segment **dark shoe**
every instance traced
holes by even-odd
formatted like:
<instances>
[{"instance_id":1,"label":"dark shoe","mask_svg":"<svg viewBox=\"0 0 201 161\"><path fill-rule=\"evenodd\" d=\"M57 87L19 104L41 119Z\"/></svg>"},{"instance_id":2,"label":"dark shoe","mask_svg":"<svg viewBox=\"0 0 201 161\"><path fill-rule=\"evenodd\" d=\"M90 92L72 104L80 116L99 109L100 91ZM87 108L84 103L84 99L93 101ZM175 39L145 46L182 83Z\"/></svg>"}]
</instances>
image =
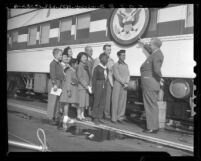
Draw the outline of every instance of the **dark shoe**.
<instances>
[{"instance_id":1,"label":"dark shoe","mask_svg":"<svg viewBox=\"0 0 201 161\"><path fill-rule=\"evenodd\" d=\"M145 133L150 133L157 134L158 130L146 129L142 131Z\"/></svg>"},{"instance_id":2,"label":"dark shoe","mask_svg":"<svg viewBox=\"0 0 201 161\"><path fill-rule=\"evenodd\" d=\"M118 120L119 123L123 124L124 122L124 120Z\"/></svg>"},{"instance_id":3,"label":"dark shoe","mask_svg":"<svg viewBox=\"0 0 201 161\"><path fill-rule=\"evenodd\" d=\"M50 119L49 122L49 124L54 126L57 125L56 121L55 121L52 119Z\"/></svg>"},{"instance_id":4,"label":"dark shoe","mask_svg":"<svg viewBox=\"0 0 201 161\"><path fill-rule=\"evenodd\" d=\"M104 120L102 119L99 119L99 122L104 124L108 123Z\"/></svg>"},{"instance_id":5,"label":"dark shoe","mask_svg":"<svg viewBox=\"0 0 201 161\"><path fill-rule=\"evenodd\" d=\"M113 124L117 124L117 121L115 121L111 120L111 121Z\"/></svg>"},{"instance_id":6,"label":"dark shoe","mask_svg":"<svg viewBox=\"0 0 201 161\"><path fill-rule=\"evenodd\" d=\"M100 123L98 119L93 119L94 124L99 125Z\"/></svg>"},{"instance_id":7,"label":"dark shoe","mask_svg":"<svg viewBox=\"0 0 201 161\"><path fill-rule=\"evenodd\" d=\"M111 121L111 119L109 118L105 118L106 121Z\"/></svg>"},{"instance_id":8,"label":"dark shoe","mask_svg":"<svg viewBox=\"0 0 201 161\"><path fill-rule=\"evenodd\" d=\"M58 131L59 130L63 130L63 123L61 122L60 121L58 125L57 126Z\"/></svg>"}]
</instances>

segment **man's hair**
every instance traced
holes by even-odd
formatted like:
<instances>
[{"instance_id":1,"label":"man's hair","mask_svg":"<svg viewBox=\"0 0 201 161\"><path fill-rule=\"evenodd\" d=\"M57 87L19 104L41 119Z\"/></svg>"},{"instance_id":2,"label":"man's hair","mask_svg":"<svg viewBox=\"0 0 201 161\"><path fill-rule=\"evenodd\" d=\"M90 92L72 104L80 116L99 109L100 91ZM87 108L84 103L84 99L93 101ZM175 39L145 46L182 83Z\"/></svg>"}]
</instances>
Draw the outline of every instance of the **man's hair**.
<instances>
[{"instance_id":1,"label":"man's hair","mask_svg":"<svg viewBox=\"0 0 201 161\"><path fill-rule=\"evenodd\" d=\"M88 57L87 53L83 52L81 52L77 55L77 59L78 65L80 63L81 59L81 58L84 54L88 59Z\"/></svg>"},{"instance_id":2,"label":"man's hair","mask_svg":"<svg viewBox=\"0 0 201 161\"><path fill-rule=\"evenodd\" d=\"M127 51L125 50L119 50L117 53L118 58L121 54L121 53L125 53Z\"/></svg>"},{"instance_id":3,"label":"man's hair","mask_svg":"<svg viewBox=\"0 0 201 161\"><path fill-rule=\"evenodd\" d=\"M71 59L69 64L72 66L72 65L76 64L77 60L76 58L73 58Z\"/></svg>"},{"instance_id":4,"label":"man's hair","mask_svg":"<svg viewBox=\"0 0 201 161\"><path fill-rule=\"evenodd\" d=\"M99 61L100 59L100 62L105 55L108 59L109 57L107 54L103 53L99 55Z\"/></svg>"},{"instance_id":5,"label":"man's hair","mask_svg":"<svg viewBox=\"0 0 201 161\"><path fill-rule=\"evenodd\" d=\"M85 53L89 47L90 49L91 47L91 46L87 45L85 48Z\"/></svg>"},{"instance_id":6,"label":"man's hair","mask_svg":"<svg viewBox=\"0 0 201 161\"><path fill-rule=\"evenodd\" d=\"M154 45L158 47L159 49L162 45L162 42L159 38L155 37L150 40L153 41Z\"/></svg>"},{"instance_id":7,"label":"man's hair","mask_svg":"<svg viewBox=\"0 0 201 161\"><path fill-rule=\"evenodd\" d=\"M58 48L54 48L52 54L53 52L53 56L55 56L60 50L62 53L62 50Z\"/></svg>"},{"instance_id":8,"label":"man's hair","mask_svg":"<svg viewBox=\"0 0 201 161\"><path fill-rule=\"evenodd\" d=\"M110 44L106 44L103 46L103 50L106 50L106 47L111 47L111 45Z\"/></svg>"}]
</instances>

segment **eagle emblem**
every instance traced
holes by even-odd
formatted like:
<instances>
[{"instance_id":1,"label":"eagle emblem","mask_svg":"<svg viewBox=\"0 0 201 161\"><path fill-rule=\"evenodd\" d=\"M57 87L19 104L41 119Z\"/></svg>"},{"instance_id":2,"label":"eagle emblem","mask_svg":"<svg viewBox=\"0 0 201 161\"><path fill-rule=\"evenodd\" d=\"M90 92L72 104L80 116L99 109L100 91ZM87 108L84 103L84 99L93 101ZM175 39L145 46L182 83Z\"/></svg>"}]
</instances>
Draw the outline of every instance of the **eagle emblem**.
<instances>
[{"instance_id":1,"label":"eagle emblem","mask_svg":"<svg viewBox=\"0 0 201 161\"><path fill-rule=\"evenodd\" d=\"M149 10L146 8L118 8L120 9L115 9L112 15L110 23L110 31L112 36L116 41L118 43L127 45L132 43L139 37L143 34L147 26L149 18Z\"/></svg>"},{"instance_id":2,"label":"eagle emblem","mask_svg":"<svg viewBox=\"0 0 201 161\"><path fill-rule=\"evenodd\" d=\"M116 25L116 27L119 35L121 32L125 32L125 34L129 34L131 30L132 31L136 31L138 30L137 26L135 29L135 24L138 22L139 18L139 14L141 9L140 8L136 9L128 8L127 9L123 9L119 10L119 12L117 14L119 21L119 26Z\"/></svg>"}]
</instances>

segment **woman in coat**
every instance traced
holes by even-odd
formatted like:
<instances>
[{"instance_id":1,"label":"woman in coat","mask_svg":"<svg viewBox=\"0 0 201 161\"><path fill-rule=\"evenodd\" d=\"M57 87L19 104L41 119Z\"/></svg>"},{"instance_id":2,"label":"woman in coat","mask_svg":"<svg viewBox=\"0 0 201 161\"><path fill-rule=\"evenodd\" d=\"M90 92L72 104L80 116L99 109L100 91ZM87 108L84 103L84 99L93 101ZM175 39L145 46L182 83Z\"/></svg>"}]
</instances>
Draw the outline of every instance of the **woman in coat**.
<instances>
[{"instance_id":1,"label":"woman in coat","mask_svg":"<svg viewBox=\"0 0 201 161\"><path fill-rule=\"evenodd\" d=\"M88 108L89 104L89 93L91 93L90 80L90 72L87 63L88 56L87 55L85 52L80 52L77 57L78 65L77 71L78 87L78 91L79 105L77 113L77 119L81 121L86 120L87 120L84 115L84 110Z\"/></svg>"}]
</instances>

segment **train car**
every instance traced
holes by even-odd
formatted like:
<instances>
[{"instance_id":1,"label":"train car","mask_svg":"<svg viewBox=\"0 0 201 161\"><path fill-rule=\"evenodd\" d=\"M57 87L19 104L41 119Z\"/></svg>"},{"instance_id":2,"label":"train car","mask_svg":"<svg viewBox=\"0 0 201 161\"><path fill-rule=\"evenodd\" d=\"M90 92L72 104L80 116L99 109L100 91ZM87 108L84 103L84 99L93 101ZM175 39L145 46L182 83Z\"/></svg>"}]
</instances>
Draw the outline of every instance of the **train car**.
<instances>
[{"instance_id":1,"label":"train car","mask_svg":"<svg viewBox=\"0 0 201 161\"><path fill-rule=\"evenodd\" d=\"M7 32L7 87L8 93L17 94L20 88L30 95L46 96L47 92L47 84L49 77L49 65L53 58L52 52L53 48L57 47L63 49L69 45L72 49L74 57L88 45L92 46L93 50L93 57L96 59L103 50L103 45L107 43L112 45L111 57L117 62L117 56L116 54L119 49L126 49L126 63L128 64L131 76L126 113L128 116L134 114L143 113L142 93L140 85L140 67L146 58L141 48L139 48L137 41L139 37L145 41L149 41L153 37L158 37L162 40L163 44L161 49L164 55L164 62L162 68L163 79L165 80L164 87L164 100L167 104L167 119L181 121L185 123L193 124L194 108L193 100L195 87L193 82L195 77L194 69L195 63L193 56L194 55L193 42L194 38L193 29L194 24L193 19L193 4L171 4L161 8L92 8L34 9L10 9L9 12Z\"/></svg>"}]
</instances>

